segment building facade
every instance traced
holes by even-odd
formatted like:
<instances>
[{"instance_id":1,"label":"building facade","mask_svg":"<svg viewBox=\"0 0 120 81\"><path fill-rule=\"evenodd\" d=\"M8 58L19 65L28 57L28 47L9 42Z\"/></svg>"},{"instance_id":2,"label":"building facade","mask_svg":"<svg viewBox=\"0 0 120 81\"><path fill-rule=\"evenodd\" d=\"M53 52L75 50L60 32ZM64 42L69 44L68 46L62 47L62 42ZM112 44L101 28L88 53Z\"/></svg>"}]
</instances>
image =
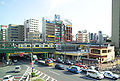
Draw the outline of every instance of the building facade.
<instances>
[{"instance_id":1,"label":"building facade","mask_svg":"<svg viewBox=\"0 0 120 81\"><path fill-rule=\"evenodd\" d=\"M72 21L67 19L63 21L64 28L63 26L64 31L63 29L64 34L62 34L63 36L61 37L64 37L64 41L67 42L71 42L72 40Z\"/></svg>"},{"instance_id":2,"label":"building facade","mask_svg":"<svg viewBox=\"0 0 120 81\"><path fill-rule=\"evenodd\" d=\"M87 30L83 30L85 31L78 31L78 33L76 35L76 41L78 42L85 43L89 43L89 32L88 34Z\"/></svg>"},{"instance_id":3,"label":"building facade","mask_svg":"<svg viewBox=\"0 0 120 81\"><path fill-rule=\"evenodd\" d=\"M40 21L36 19L27 19L29 20L25 20L24 25L24 33L25 31L24 36L25 41L27 40L31 40L27 38L29 37L28 34L30 32L39 32L38 29L40 26ZM33 37L32 39L34 40Z\"/></svg>"},{"instance_id":4,"label":"building facade","mask_svg":"<svg viewBox=\"0 0 120 81\"><path fill-rule=\"evenodd\" d=\"M40 32L36 31L37 32L28 32L28 36L27 41L39 42L43 42L42 38L39 36L41 35Z\"/></svg>"},{"instance_id":5,"label":"building facade","mask_svg":"<svg viewBox=\"0 0 120 81\"><path fill-rule=\"evenodd\" d=\"M8 29L8 40L11 41L24 41L24 25L21 25L9 24Z\"/></svg>"},{"instance_id":6,"label":"building facade","mask_svg":"<svg viewBox=\"0 0 120 81\"><path fill-rule=\"evenodd\" d=\"M55 25L54 21L50 21L49 19L45 19L43 16L42 21L42 34L43 36L42 37L44 42L55 42Z\"/></svg>"},{"instance_id":7,"label":"building facade","mask_svg":"<svg viewBox=\"0 0 120 81\"><path fill-rule=\"evenodd\" d=\"M7 33L7 25L0 25L0 41L7 41L7 36L8 38Z\"/></svg>"},{"instance_id":8,"label":"building facade","mask_svg":"<svg viewBox=\"0 0 120 81\"><path fill-rule=\"evenodd\" d=\"M112 0L112 41L114 44L116 48L120 49L120 0Z\"/></svg>"},{"instance_id":9,"label":"building facade","mask_svg":"<svg viewBox=\"0 0 120 81\"><path fill-rule=\"evenodd\" d=\"M111 45L106 46L102 45L103 46L98 45L94 46L96 45L92 46L90 46L90 50L89 59L94 59L99 60L97 61L101 63L111 61L115 59L115 57L114 46L109 46Z\"/></svg>"},{"instance_id":10,"label":"building facade","mask_svg":"<svg viewBox=\"0 0 120 81\"><path fill-rule=\"evenodd\" d=\"M102 31L98 31L98 39L97 43L102 44L103 42L103 36Z\"/></svg>"}]
</instances>

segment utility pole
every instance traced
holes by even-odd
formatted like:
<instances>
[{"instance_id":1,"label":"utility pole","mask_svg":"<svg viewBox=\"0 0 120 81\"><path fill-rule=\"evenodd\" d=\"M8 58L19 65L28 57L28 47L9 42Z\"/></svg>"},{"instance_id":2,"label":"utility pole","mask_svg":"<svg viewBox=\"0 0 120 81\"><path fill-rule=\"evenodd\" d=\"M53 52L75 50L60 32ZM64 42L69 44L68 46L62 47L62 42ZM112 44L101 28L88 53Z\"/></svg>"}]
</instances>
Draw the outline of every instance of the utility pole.
<instances>
[{"instance_id":1,"label":"utility pole","mask_svg":"<svg viewBox=\"0 0 120 81\"><path fill-rule=\"evenodd\" d=\"M33 72L34 65L33 56L33 41L31 39L31 59L32 71Z\"/></svg>"}]
</instances>

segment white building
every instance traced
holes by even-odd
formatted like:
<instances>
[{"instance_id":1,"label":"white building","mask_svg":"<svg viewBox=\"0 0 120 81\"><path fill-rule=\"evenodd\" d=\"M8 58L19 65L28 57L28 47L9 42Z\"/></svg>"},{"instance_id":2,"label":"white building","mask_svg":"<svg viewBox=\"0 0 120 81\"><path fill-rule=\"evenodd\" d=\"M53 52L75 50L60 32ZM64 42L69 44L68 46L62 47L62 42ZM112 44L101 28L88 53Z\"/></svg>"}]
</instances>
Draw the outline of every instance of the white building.
<instances>
[{"instance_id":1,"label":"white building","mask_svg":"<svg viewBox=\"0 0 120 81\"><path fill-rule=\"evenodd\" d=\"M89 32L88 34L87 30L83 30L85 31L78 31L78 33L76 35L76 41L79 42L84 43L88 43L89 41Z\"/></svg>"},{"instance_id":2,"label":"white building","mask_svg":"<svg viewBox=\"0 0 120 81\"><path fill-rule=\"evenodd\" d=\"M25 42L27 40L28 36L28 32L38 32L39 30L38 29L40 26L40 21L36 19L27 19L29 20L25 20L24 25L24 29L25 33L24 38L25 36Z\"/></svg>"}]
</instances>

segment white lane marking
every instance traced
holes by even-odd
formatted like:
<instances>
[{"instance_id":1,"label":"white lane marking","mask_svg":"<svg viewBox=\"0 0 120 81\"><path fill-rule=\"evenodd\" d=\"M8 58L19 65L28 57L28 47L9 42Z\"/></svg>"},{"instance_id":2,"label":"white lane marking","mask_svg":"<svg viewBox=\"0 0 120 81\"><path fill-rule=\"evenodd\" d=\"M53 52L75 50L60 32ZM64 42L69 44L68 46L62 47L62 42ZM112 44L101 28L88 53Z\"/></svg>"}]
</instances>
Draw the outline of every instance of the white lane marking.
<instances>
[{"instance_id":1,"label":"white lane marking","mask_svg":"<svg viewBox=\"0 0 120 81\"><path fill-rule=\"evenodd\" d=\"M24 65L28 68L27 69L23 75L20 79L19 81L21 81L24 76L28 71L30 67L26 65Z\"/></svg>"},{"instance_id":2,"label":"white lane marking","mask_svg":"<svg viewBox=\"0 0 120 81\"><path fill-rule=\"evenodd\" d=\"M59 75L61 75L53 71L49 70L50 72L55 74Z\"/></svg>"}]
</instances>

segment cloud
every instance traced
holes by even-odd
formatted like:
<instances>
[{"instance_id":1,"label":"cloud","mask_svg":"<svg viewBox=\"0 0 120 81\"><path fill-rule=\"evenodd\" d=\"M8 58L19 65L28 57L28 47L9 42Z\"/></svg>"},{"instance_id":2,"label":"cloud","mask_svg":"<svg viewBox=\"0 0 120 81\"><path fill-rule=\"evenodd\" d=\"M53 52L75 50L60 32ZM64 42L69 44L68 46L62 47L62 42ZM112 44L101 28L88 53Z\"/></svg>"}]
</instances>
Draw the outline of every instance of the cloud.
<instances>
[{"instance_id":1,"label":"cloud","mask_svg":"<svg viewBox=\"0 0 120 81\"><path fill-rule=\"evenodd\" d=\"M4 1L0 1L0 5L5 5L5 2Z\"/></svg>"}]
</instances>

